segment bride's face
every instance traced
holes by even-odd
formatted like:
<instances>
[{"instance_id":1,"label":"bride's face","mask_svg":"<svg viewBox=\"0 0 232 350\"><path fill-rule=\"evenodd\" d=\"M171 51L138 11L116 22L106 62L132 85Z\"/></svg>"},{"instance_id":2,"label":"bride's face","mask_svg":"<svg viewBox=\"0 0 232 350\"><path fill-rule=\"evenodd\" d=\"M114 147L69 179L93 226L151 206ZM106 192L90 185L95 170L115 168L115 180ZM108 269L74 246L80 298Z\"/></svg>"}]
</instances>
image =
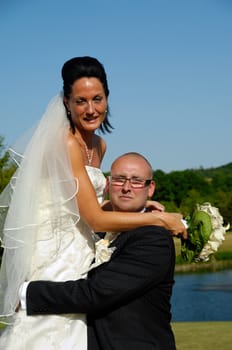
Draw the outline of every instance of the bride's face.
<instances>
[{"instance_id":1,"label":"bride's face","mask_svg":"<svg viewBox=\"0 0 232 350\"><path fill-rule=\"evenodd\" d=\"M107 103L107 99L101 82L97 78L91 77L84 77L75 81L72 87L72 92L70 96L69 100L65 99L65 103L68 109L71 113L72 120L76 128L80 130L90 131L92 132L99 128L104 120L106 115Z\"/></svg>"}]
</instances>

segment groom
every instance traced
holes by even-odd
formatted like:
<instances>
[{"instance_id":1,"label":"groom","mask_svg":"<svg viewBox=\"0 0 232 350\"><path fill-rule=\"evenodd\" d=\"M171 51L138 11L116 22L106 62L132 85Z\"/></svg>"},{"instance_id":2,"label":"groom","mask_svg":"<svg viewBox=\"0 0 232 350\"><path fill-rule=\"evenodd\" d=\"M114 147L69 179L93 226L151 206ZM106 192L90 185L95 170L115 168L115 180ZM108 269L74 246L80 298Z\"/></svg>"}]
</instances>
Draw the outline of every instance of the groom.
<instances>
[{"instance_id":1,"label":"groom","mask_svg":"<svg viewBox=\"0 0 232 350\"><path fill-rule=\"evenodd\" d=\"M170 299L172 291L175 259L175 252L171 233L160 226L145 226L129 231L120 233L110 244L115 248L110 260L91 270L88 275L88 279L83 279L75 281L59 282L38 281L30 282L27 288L26 299L27 315L73 313L86 313L88 325L88 350L151 350L155 349L162 350L176 350L173 333L170 324L171 317L170 308ZM127 153L116 159L112 165L111 172L108 182L108 188L113 209L117 211L143 211L146 203L147 197L151 197L155 189L155 184L152 178L152 169L150 164L142 155L135 153Z\"/></svg>"}]
</instances>

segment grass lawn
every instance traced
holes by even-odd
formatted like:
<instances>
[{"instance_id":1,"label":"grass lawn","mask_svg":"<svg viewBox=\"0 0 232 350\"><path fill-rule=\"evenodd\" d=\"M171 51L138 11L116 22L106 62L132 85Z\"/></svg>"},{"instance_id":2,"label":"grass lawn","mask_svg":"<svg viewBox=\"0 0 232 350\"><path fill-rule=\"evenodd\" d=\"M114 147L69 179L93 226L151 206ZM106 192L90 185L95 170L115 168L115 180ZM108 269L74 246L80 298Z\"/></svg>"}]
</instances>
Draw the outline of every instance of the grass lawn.
<instances>
[{"instance_id":1,"label":"grass lawn","mask_svg":"<svg viewBox=\"0 0 232 350\"><path fill-rule=\"evenodd\" d=\"M174 332L176 343L177 350L214 350L218 349L223 350L231 350L232 344L232 331L231 333L232 326L232 322L176 322L171 324ZM0 328L1 330L1 323Z\"/></svg>"},{"instance_id":2,"label":"grass lawn","mask_svg":"<svg viewBox=\"0 0 232 350\"><path fill-rule=\"evenodd\" d=\"M232 346L232 322L177 322L171 324L175 335L177 350L214 350L218 349L225 350L231 350Z\"/></svg>"}]
</instances>

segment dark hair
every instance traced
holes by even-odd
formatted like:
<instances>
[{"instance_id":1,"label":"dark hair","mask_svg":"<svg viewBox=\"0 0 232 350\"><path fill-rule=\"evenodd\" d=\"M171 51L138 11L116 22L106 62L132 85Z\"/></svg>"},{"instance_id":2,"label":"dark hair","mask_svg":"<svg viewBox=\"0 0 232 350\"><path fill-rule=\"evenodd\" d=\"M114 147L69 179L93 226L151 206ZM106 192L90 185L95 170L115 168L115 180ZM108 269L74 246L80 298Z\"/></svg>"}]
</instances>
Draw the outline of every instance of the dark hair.
<instances>
[{"instance_id":1,"label":"dark hair","mask_svg":"<svg viewBox=\"0 0 232 350\"><path fill-rule=\"evenodd\" d=\"M87 56L82 57L75 57L71 59L64 63L63 67L61 72L63 80L63 91L65 98L69 99L72 91L72 87L75 81L81 78L86 77L93 77L99 79L103 86L104 91L107 98L109 96L109 92L106 73L104 68L102 64L95 58ZM104 133L110 133L113 128L108 118L109 114L109 110L107 108L107 113L105 118L103 122L100 127L100 130ZM71 119L69 114L67 112L67 116L70 122L72 130L74 130L74 126ZM66 111L67 109L65 105Z\"/></svg>"}]
</instances>

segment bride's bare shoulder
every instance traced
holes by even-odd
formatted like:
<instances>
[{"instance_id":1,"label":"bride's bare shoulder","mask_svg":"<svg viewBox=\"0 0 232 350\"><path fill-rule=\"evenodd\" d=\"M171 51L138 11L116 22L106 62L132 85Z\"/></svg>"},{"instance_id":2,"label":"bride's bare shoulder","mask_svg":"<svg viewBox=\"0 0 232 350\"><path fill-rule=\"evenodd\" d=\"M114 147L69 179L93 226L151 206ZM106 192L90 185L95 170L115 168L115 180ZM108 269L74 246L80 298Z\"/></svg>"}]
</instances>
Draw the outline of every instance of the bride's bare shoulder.
<instances>
[{"instance_id":1,"label":"bride's bare shoulder","mask_svg":"<svg viewBox=\"0 0 232 350\"><path fill-rule=\"evenodd\" d=\"M69 132L67 136L67 145L70 147L76 147L80 148L80 145L76 137L70 132Z\"/></svg>"}]
</instances>

